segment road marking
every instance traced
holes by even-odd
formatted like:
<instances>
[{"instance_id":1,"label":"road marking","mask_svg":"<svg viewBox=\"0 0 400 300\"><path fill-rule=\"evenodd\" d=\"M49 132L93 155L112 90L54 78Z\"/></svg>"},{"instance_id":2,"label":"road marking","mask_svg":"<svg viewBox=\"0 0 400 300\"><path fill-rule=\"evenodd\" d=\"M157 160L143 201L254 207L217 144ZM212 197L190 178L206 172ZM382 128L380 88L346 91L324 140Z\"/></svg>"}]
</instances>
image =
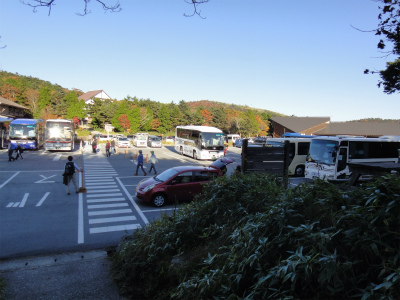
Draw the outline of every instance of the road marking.
<instances>
[{"instance_id":1,"label":"road marking","mask_svg":"<svg viewBox=\"0 0 400 300\"><path fill-rule=\"evenodd\" d=\"M25 193L23 199L20 204L19 207L24 207L27 201L27 199L29 195L29 193Z\"/></svg>"},{"instance_id":2,"label":"road marking","mask_svg":"<svg viewBox=\"0 0 400 300\"><path fill-rule=\"evenodd\" d=\"M84 227L83 204L83 198L82 193L79 193L78 213L78 244L80 244L84 243ZM82 174L79 175L82 176Z\"/></svg>"},{"instance_id":3,"label":"road marking","mask_svg":"<svg viewBox=\"0 0 400 300\"><path fill-rule=\"evenodd\" d=\"M12 176L1 185L0 184L0 189L4 186L16 176L21 172L19 170L17 173Z\"/></svg>"},{"instance_id":4,"label":"road marking","mask_svg":"<svg viewBox=\"0 0 400 300\"><path fill-rule=\"evenodd\" d=\"M89 182L91 183L86 182L86 186L117 186L114 181L107 181L105 182Z\"/></svg>"},{"instance_id":5,"label":"road marking","mask_svg":"<svg viewBox=\"0 0 400 300\"><path fill-rule=\"evenodd\" d=\"M142 227L138 224L132 224L128 225L122 225L105 227L91 228L90 227L90 232L91 234L100 233L112 232L117 231L121 231L132 230Z\"/></svg>"},{"instance_id":6,"label":"road marking","mask_svg":"<svg viewBox=\"0 0 400 300\"><path fill-rule=\"evenodd\" d=\"M95 224L106 223L115 222L128 221L132 221L137 220L135 216L123 216L121 217L103 218L94 219L90 219L89 222L89 224Z\"/></svg>"},{"instance_id":7,"label":"road marking","mask_svg":"<svg viewBox=\"0 0 400 300\"><path fill-rule=\"evenodd\" d=\"M92 193L107 192L120 192L120 189L110 189L107 187L105 188L97 188L93 190L87 190L87 193Z\"/></svg>"},{"instance_id":8,"label":"road marking","mask_svg":"<svg viewBox=\"0 0 400 300\"><path fill-rule=\"evenodd\" d=\"M53 161L57 161L60 160L60 159L62 155L63 154L57 154L53 159Z\"/></svg>"},{"instance_id":9,"label":"road marking","mask_svg":"<svg viewBox=\"0 0 400 300\"><path fill-rule=\"evenodd\" d=\"M45 177L44 175L39 175L44 179L34 182L35 183L53 183L56 181L45 181L45 180L56 176L57 175L53 175L49 177Z\"/></svg>"},{"instance_id":10,"label":"road marking","mask_svg":"<svg viewBox=\"0 0 400 300\"><path fill-rule=\"evenodd\" d=\"M104 215L110 214L127 213L132 213L132 210L130 209L122 209L118 210L113 210L101 211L89 212L88 214L89 216Z\"/></svg>"},{"instance_id":11,"label":"road marking","mask_svg":"<svg viewBox=\"0 0 400 300\"><path fill-rule=\"evenodd\" d=\"M122 196L122 193L114 193L108 194L102 193L104 194L97 194L91 195L87 195L87 198L100 197L109 197L118 196Z\"/></svg>"},{"instance_id":12,"label":"road marking","mask_svg":"<svg viewBox=\"0 0 400 300\"><path fill-rule=\"evenodd\" d=\"M101 199L87 200L87 203L96 203L109 202L114 202L123 201L127 200L123 197L121 198L113 198Z\"/></svg>"},{"instance_id":13,"label":"road marking","mask_svg":"<svg viewBox=\"0 0 400 300\"><path fill-rule=\"evenodd\" d=\"M119 183L121 187L124 191L126 195L138 213L142 219L145 224L148 224L149 222L148 220L139 207L133 199L129 192L127 190L123 185L119 178L116 178L116 179Z\"/></svg>"},{"instance_id":14,"label":"road marking","mask_svg":"<svg viewBox=\"0 0 400 300\"><path fill-rule=\"evenodd\" d=\"M114 226L102 227L90 228L90 233L100 233L117 231L130 230L136 229L142 227L138 224L132 224L128 225L122 225Z\"/></svg>"},{"instance_id":15,"label":"road marking","mask_svg":"<svg viewBox=\"0 0 400 300\"><path fill-rule=\"evenodd\" d=\"M129 206L128 203L114 203L112 204L104 204L92 205L88 205L88 209L93 209L106 208L121 207L125 207Z\"/></svg>"},{"instance_id":16,"label":"road marking","mask_svg":"<svg viewBox=\"0 0 400 300\"><path fill-rule=\"evenodd\" d=\"M50 193L51 192L47 192L36 205L37 207L42 205L42 204L46 199Z\"/></svg>"}]
</instances>

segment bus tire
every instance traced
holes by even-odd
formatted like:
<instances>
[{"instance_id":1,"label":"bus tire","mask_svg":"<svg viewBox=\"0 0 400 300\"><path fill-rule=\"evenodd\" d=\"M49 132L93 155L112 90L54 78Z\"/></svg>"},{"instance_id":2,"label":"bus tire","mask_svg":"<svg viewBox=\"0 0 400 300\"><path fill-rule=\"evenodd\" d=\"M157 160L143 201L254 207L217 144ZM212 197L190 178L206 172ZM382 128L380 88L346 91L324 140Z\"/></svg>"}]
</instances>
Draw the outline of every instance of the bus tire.
<instances>
[{"instance_id":1,"label":"bus tire","mask_svg":"<svg viewBox=\"0 0 400 300\"><path fill-rule=\"evenodd\" d=\"M183 147L180 147L179 154L182 155L183 155Z\"/></svg>"},{"instance_id":2,"label":"bus tire","mask_svg":"<svg viewBox=\"0 0 400 300\"><path fill-rule=\"evenodd\" d=\"M295 174L293 174L297 177L303 177L304 175L304 166L300 165L298 166L296 166L295 170Z\"/></svg>"},{"instance_id":3,"label":"bus tire","mask_svg":"<svg viewBox=\"0 0 400 300\"><path fill-rule=\"evenodd\" d=\"M156 207L161 207L165 204L166 200L166 196L164 194L158 193L159 194L155 194L152 199L152 204Z\"/></svg>"}]
</instances>

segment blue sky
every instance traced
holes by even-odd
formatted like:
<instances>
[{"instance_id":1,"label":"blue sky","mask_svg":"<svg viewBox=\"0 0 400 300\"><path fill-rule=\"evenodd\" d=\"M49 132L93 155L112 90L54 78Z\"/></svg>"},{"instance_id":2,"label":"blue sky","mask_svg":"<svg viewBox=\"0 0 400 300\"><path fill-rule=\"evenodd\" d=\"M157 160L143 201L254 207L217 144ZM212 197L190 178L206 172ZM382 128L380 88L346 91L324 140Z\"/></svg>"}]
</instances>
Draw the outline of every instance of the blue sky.
<instances>
[{"instance_id":1,"label":"blue sky","mask_svg":"<svg viewBox=\"0 0 400 300\"><path fill-rule=\"evenodd\" d=\"M388 60L382 58L376 47L379 38L373 34L357 31L352 26L365 30L373 30L378 23L378 3L372 0L211 0L199 7L205 20L196 16L188 18L182 15L192 13L192 7L181 0L119 0L123 10L118 13L105 13L94 0L90 4L91 14L82 17L75 14L83 10L83 0L56 1L49 17L47 8L40 8L37 12L15 0L0 0L0 27L1 45L8 46L0 51L0 70L43 79L70 89L77 88L84 92L102 89L111 97L120 100L128 96L168 103L173 102L207 100L244 105L296 116L330 117L332 121L343 121L367 118L400 119L400 94L386 95L377 86L378 76L362 74L364 69L382 70ZM115 0L106 0L108 4Z\"/></svg>"}]
</instances>

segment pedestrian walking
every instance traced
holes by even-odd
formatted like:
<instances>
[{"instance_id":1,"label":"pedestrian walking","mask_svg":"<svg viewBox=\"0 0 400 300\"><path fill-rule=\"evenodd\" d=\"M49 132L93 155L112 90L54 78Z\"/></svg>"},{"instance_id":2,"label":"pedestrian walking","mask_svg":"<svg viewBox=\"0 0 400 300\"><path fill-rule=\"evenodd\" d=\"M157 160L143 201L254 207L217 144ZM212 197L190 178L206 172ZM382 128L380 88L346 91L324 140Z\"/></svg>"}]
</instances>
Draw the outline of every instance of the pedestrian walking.
<instances>
[{"instance_id":1,"label":"pedestrian walking","mask_svg":"<svg viewBox=\"0 0 400 300\"><path fill-rule=\"evenodd\" d=\"M17 155L15 159L16 160L20 157L22 159L23 159L22 155L23 151L23 149L20 144L18 144L16 150Z\"/></svg>"},{"instance_id":2,"label":"pedestrian walking","mask_svg":"<svg viewBox=\"0 0 400 300\"><path fill-rule=\"evenodd\" d=\"M93 153L96 153L97 149L97 140L95 139L93 139L92 146Z\"/></svg>"},{"instance_id":3,"label":"pedestrian walking","mask_svg":"<svg viewBox=\"0 0 400 300\"><path fill-rule=\"evenodd\" d=\"M63 183L66 185L67 195L70 195L70 191L69 186L70 182L72 181L76 191L76 193L79 193L79 190L75 174L75 170L79 172L83 172L83 169L80 169L73 161L72 163L73 157L69 155L68 160L68 161L65 166L65 170L63 176Z\"/></svg>"},{"instance_id":4,"label":"pedestrian walking","mask_svg":"<svg viewBox=\"0 0 400 300\"><path fill-rule=\"evenodd\" d=\"M15 159L12 154L13 154L13 153L16 149L16 144L11 143L11 141L12 140L8 139L8 152L9 162L14 161Z\"/></svg>"},{"instance_id":5,"label":"pedestrian walking","mask_svg":"<svg viewBox=\"0 0 400 300\"><path fill-rule=\"evenodd\" d=\"M111 153L110 155L110 148L111 146L109 141L107 139L106 146L106 156L109 157L110 157Z\"/></svg>"},{"instance_id":6,"label":"pedestrian walking","mask_svg":"<svg viewBox=\"0 0 400 300\"><path fill-rule=\"evenodd\" d=\"M88 139L88 144L91 145L92 143L92 136L93 135L89 134Z\"/></svg>"},{"instance_id":7,"label":"pedestrian walking","mask_svg":"<svg viewBox=\"0 0 400 300\"><path fill-rule=\"evenodd\" d=\"M154 168L154 172L156 176L157 172L157 171L155 167L155 164L158 163L158 159L156 157L154 153L154 151L149 151L151 152L151 156L149 160L149 161L151 165L149 172L149 175Z\"/></svg>"},{"instance_id":8,"label":"pedestrian walking","mask_svg":"<svg viewBox=\"0 0 400 300\"><path fill-rule=\"evenodd\" d=\"M111 140L111 142L110 153L113 154L115 153L115 141L113 137Z\"/></svg>"},{"instance_id":9,"label":"pedestrian walking","mask_svg":"<svg viewBox=\"0 0 400 300\"><path fill-rule=\"evenodd\" d=\"M139 167L141 167L142 170L144 174L145 177L147 174L144 169L143 166L143 157L142 150L139 150L139 152L137 164L136 173L133 175L137 176L138 174Z\"/></svg>"}]
</instances>

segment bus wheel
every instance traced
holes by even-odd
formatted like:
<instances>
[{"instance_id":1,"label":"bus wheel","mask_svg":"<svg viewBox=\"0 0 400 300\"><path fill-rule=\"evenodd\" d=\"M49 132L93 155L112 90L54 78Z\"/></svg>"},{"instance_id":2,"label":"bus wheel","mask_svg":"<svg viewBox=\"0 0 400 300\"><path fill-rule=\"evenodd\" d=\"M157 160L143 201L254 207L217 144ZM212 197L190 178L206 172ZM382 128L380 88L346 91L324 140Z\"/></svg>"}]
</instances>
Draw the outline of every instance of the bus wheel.
<instances>
[{"instance_id":1,"label":"bus wheel","mask_svg":"<svg viewBox=\"0 0 400 300\"><path fill-rule=\"evenodd\" d=\"M183 155L183 147L180 147L180 149L179 154L182 155Z\"/></svg>"},{"instance_id":2,"label":"bus wheel","mask_svg":"<svg viewBox=\"0 0 400 300\"><path fill-rule=\"evenodd\" d=\"M303 177L304 175L304 166L297 166L295 170L295 176L298 177Z\"/></svg>"},{"instance_id":3,"label":"bus wheel","mask_svg":"<svg viewBox=\"0 0 400 300\"><path fill-rule=\"evenodd\" d=\"M157 194L153 196L152 200L152 204L157 207L160 207L164 205L166 201L166 199L165 195L161 194Z\"/></svg>"}]
</instances>

